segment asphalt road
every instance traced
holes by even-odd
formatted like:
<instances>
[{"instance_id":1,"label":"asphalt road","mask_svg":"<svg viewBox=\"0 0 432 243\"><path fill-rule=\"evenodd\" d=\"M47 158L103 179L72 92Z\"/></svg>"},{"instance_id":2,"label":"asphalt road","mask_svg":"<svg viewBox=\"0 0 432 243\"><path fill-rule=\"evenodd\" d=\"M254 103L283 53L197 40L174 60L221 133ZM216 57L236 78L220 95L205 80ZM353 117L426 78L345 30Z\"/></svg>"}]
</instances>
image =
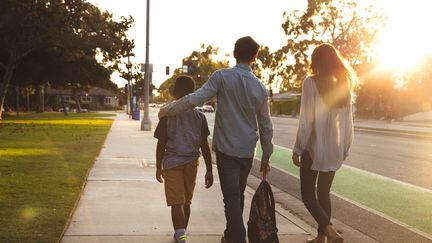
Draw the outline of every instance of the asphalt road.
<instances>
[{"instance_id":1,"label":"asphalt road","mask_svg":"<svg viewBox=\"0 0 432 243\"><path fill-rule=\"evenodd\" d=\"M396 136L391 134L356 131L353 144L350 155L345 164L353 167L387 177L414 185L432 190L432 141L418 138L412 138L404 136ZM292 148L294 143L298 121L297 119L277 117L273 117L274 127L274 144L288 148ZM206 113L210 127L214 125L214 113Z\"/></svg>"}]
</instances>

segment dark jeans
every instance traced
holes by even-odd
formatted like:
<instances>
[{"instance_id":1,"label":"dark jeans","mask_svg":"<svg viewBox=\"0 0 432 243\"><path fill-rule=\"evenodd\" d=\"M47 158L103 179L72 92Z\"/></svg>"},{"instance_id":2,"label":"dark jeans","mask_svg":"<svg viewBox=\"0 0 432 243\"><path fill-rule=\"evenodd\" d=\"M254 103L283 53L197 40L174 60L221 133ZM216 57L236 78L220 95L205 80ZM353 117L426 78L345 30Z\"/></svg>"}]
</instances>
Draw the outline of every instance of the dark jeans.
<instances>
[{"instance_id":1,"label":"dark jeans","mask_svg":"<svg viewBox=\"0 0 432 243\"><path fill-rule=\"evenodd\" d=\"M226 229L223 236L228 240L240 243L246 242L246 231L243 220L244 197L244 193L247 181L247 178L250 172L252 165L252 158L238 158L227 155L220 152L216 152L216 158L218 171L225 209L226 225Z\"/></svg>"},{"instance_id":2,"label":"dark jeans","mask_svg":"<svg viewBox=\"0 0 432 243\"><path fill-rule=\"evenodd\" d=\"M324 230L327 225L331 225L330 218L331 220L331 211L330 190L333 180L335 173L334 171L328 172L320 172L311 170L312 160L309 153L306 150L301 157L300 179L301 183L301 190L302 200L306 207L310 213L314 218L318 224L318 234L325 234ZM317 200L316 194L319 198Z\"/></svg>"}]
</instances>

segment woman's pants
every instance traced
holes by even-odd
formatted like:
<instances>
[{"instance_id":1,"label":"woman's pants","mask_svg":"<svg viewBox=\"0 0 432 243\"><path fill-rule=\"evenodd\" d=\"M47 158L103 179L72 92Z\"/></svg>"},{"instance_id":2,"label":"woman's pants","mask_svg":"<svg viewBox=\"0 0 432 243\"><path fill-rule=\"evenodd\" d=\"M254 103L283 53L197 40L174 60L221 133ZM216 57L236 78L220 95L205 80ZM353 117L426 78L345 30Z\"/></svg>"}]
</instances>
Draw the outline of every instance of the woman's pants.
<instances>
[{"instance_id":1,"label":"woman's pants","mask_svg":"<svg viewBox=\"0 0 432 243\"><path fill-rule=\"evenodd\" d=\"M312 161L309 152L305 151L301 157L300 179L301 183L301 190L302 200L304 204L310 213L314 218L318 224L318 234L325 234L324 230L327 225L331 225L330 219L331 217L331 211L330 190L333 180L335 173L334 171L326 172L321 172L315 171L311 169Z\"/></svg>"}]
</instances>

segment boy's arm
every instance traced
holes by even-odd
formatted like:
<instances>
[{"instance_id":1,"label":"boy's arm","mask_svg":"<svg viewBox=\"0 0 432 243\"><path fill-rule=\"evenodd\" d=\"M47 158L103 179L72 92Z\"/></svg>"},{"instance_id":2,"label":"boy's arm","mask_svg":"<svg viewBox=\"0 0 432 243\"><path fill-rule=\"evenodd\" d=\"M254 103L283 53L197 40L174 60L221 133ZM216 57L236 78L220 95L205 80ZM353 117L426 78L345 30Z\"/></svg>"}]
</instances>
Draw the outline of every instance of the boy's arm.
<instances>
[{"instance_id":1,"label":"boy's arm","mask_svg":"<svg viewBox=\"0 0 432 243\"><path fill-rule=\"evenodd\" d=\"M161 183L163 183L162 176L163 178L163 170L162 166L165 149L168 138L167 131L167 118L162 118L159 122L155 130L154 137L158 139L158 141L156 151L156 179Z\"/></svg>"},{"instance_id":2,"label":"boy's arm","mask_svg":"<svg viewBox=\"0 0 432 243\"><path fill-rule=\"evenodd\" d=\"M206 188L210 188L211 187L213 183L212 164L212 159L210 149L207 141L207 137L206 139L203 139L201 143L201 151L203 155L206 166L205 182Z\"/></svg>"},{"instance_id":3,"label":"boy's arm","mask_svg":"<svg viewBox=\"0 0 432 243\"><path fill-rule=\"evenodd\" d=\"M163 173L162 164L165 151L166 141L167 140L163 140L159 139L157 144L156 153L156 179L161 183L163 183L162 176L163 178L162 171Z\"/></svg>"},{"instance_id":4,"label":"boy's arm","mask_svg":"<svg viewBox=\"0 0 432 243\"><path fill-rule=\"evenodd\" d=\"M211 187L213 183L212 164L212 160L211 153L207 139L207 138L210 134L206 118L203 114L202 116L202 129L201 133L202 137L201 142L201 151L203 155L206 166L206 170L205 181L206 188L210 188Z\"/></svg>"}]
</instances>

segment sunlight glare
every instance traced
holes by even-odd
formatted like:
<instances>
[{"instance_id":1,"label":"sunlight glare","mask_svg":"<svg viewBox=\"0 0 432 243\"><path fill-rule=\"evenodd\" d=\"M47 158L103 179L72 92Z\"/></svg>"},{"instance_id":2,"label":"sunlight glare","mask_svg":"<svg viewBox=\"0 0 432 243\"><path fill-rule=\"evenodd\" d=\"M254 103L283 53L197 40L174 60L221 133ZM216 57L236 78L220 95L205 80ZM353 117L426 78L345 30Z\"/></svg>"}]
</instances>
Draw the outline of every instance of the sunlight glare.
<instances>
[{"instance_id":1,"label":"sunlight glare","mask_svg":"<svg viewBox=\"0 0 432 243\"><path fill-rule=\"evenodd\" d=\"M432 21L432 14L429 13L432 6L432 1L424 0L413 0L408 2L404 1L390 1L387 8L388 16L387 26L380 35L377 52L378 56L378 61L383 68L390 68L395 71L400 72L404 72L412 68L417 64L428 54L432 53L432 35L428 26Z\"/></svg>"}]
</instances>

